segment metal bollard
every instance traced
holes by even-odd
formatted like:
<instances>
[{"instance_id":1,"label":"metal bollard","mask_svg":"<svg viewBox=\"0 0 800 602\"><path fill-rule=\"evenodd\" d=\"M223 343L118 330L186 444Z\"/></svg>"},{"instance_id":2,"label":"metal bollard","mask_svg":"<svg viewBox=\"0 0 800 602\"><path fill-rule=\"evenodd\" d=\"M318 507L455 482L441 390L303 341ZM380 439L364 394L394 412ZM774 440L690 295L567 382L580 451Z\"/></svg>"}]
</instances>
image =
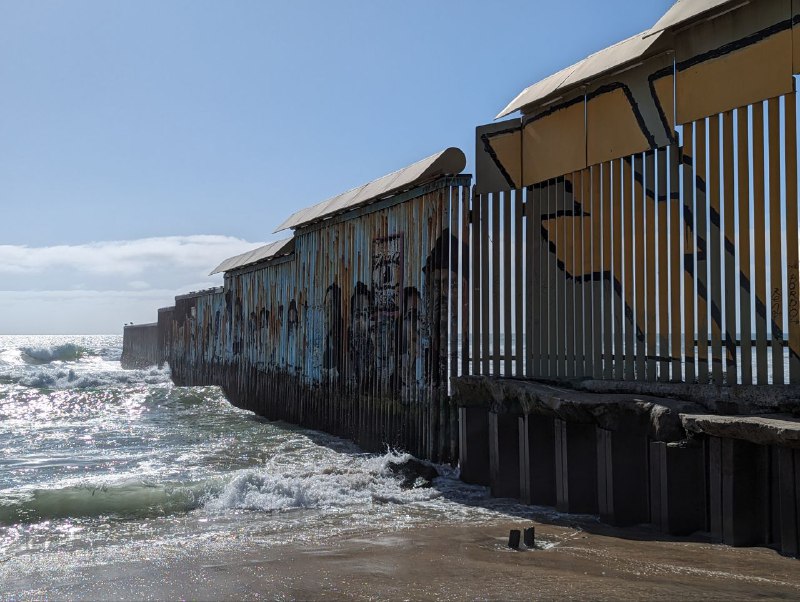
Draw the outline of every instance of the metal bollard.
<instances>
[{"instance_id":1,"label":"metal bollard","mask_svg":"<svg viewBox=\"0 0 800 602\"><path fill-rule=\"evenodd\" d=\"M521 536L520 530L515 529L510 531L508 545L509 548L515 549L519 549L520 541L520 534Z\"/></svg>"},{"instance_id":2,"label":"metal bollard","mask_svg":"<svg viewBox=\"0 0 800 602\"><path fill-rule=\"evenodd\" d=\"M526 547L531 548L535 548L535 527L532 526L524 529L524 543Z\"/></svg>"}]
</instances>

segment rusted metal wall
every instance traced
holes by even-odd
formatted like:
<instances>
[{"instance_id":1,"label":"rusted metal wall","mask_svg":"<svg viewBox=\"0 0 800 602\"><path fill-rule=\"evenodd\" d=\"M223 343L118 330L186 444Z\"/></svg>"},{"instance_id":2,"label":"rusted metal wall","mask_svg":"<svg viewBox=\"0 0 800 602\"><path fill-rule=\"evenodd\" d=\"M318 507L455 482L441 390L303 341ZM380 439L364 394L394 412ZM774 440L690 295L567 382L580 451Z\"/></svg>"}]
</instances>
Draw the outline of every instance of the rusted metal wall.
<instances>
[{"instance_id":1,"label":"rusted metal wall","mask_svg":"<svg viewBox=\"0 0 800 602\"><path fill-rule=\"evenodd\" d=\"M458 370L458 320L468 309L460 304L468 297L460 276L470 255L460 235L462 208L468 203L470 176L443 178L422 188L295 231L295 254L225 273L225 287L177 297L175 306L159 312L159 328L175 381L181 384L219 384L232 402L274 419L282 419L353 438L369 450L391 445L434 460L447 461L457 457L456 413L450 407L447 388L451 370Z\"/></svg>"}]
</instances>

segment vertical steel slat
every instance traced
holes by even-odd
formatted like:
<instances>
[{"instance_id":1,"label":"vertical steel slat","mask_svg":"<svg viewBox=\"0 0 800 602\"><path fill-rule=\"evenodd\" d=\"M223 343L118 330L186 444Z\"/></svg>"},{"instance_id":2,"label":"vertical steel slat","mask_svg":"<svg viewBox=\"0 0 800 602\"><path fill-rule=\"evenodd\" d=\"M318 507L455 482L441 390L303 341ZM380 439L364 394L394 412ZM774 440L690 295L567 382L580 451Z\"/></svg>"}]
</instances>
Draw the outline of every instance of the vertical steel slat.
<instances>
[{"instance_id":1,"label":"vertical steel slat","mask_svg":"<svg viewBox=\"0 0 800 602\"><path fill-rule=\"evenodd\" d=\"M552 233L550 249L550 263L553 291L555 296L551 299L553 312L551 316L551 337L553 345L553 354L551 358L551 366L553 366L551 377L564 376L565 356L565 318L563 270L558 265L562 263L558 257L562 242L561 221L558 217L559 211L563 205L563 180L552 180L549 188L550 208L549 212L548 231Z\"/></svg>"},{"instance_id":2,"label":"vertical steel slat","mask_svg":"<svg viewBox=\"0 0 800 602\"><path fill-rule=\"evenodd\" d=\"M797 170L796 93L791 93L785 96L784 115L785 165L786 215L787 258L787 295L789 378L790 384L800 384L800 267L798 257L798 197Z\"/></svg>"},{"instance_id":3,"label":"vertical steel slat","mask_svg":"<svg viewBox=\"0 0 800 602\"><path fill-rule=\"evenodd\" d=\"M560 305L564 307L565 319L563 332L565 337L565 345L561 345L565 350L565 366L563 375L569 378L575 376L575 290L573 273L575 247L573 209L574 203L574 173L571 181L565 177L562 183L561 199L560 240L563 248L564 266L561 280L564 293L563 301Z\"/></svg>"},{"instance_id":4,"label":"vertical steel slat","mask_svg":"<svg viewBox=\"0 0 800 602\"><path fill-rule=\"evenodd\" d=\"M512 220L512 208L511 199L512 191L503 192L503 270L502 275L503 281L501 287L503 292L504 308L504 326L503 333L504 359L503 374L509 377L512 373L513 340L512 335L512 291L516 290L513 267L515 263L512 259L511 252Z\"/></svg>"},{"instance_id":5,"label":"vertical steel slat","mask_svg":"<svg viewBox=\"0 0 800 602\"><path fill-rule=\"evenodd\" d=\"M591 198L591 172L588 168L581 171L581 184L582 188L581 199L582 256L581 261L581 271L582 281L581 286L583 298L583 316L581 332L583 333L583 358L584 366L582 376L592 377L594 371L593 360L592 295L593 290L592 267L591 261L592 249L592 232L591 221L592 217Z\"/></svg>"},{"instance_id":6,"label":"vertical steel slat","mask_svg":"<svg viewBox=\"0 0 800 602\"><path fill-rule=\"evenodd\" d=\"M460 298L460 279L451 277L454 273L458 274L459 252L458 235L461 229L459 219L461 214L458 191L454 186L449 186L449 222L447 242L450 256L449 261L448 287L449 291L448 300L449 314L448 318L449 338L449 358L450 362L449 369L445 383L445 388L449 395L451 378L458 376L459 363L458 346L459 340L458 321Z\"/></svg>"},{"instance_id":7,"label":"vertical steel slat","mask_svg":"<svg viewBox=\"0 0 800 602\"><path fill-rule=\"evenodd\" d=\"M753 160L753 191L754 239L753 243L755 292L756 370L758 384L766 384L768 380L767 345L767 327L766 322L769 311L769 304L767 296L766 281L765 244L766 228L764 164L764 124L763 103L759 102L753 105L752 138Z\"/></svg>"},{"instance_id":8,"label":"vertical steel slat","mask_svg":"<svg viewBox=\"0 0 800 602\"><path fill-rule=\"evenodd\" d=\"M736 253L734 181L735 177L734 150L734 118L732 110L723 114L723 140L722 144L723 156L724 195L723 202L724 239L723 237L724 275L725 280L724 295L726 312L725 339L726 383L735 385L738 381L736 330L737 321L736 308Z\"/></svg>"},{"instance_id":9,"label":"vertical steel slat","mask_svg":"<svg viewBox=\"0 0 800 602\"><path fill-rule=\"evenodd\" d=\"M500 320L501 294L500 258L502 250L500 238L501 208L500 199L501 193L493 193L491 208L491 226L492 230L491 247L492 264L491 269L491 293L492 297L491 304L491 339L492 375L500 375L501 355L500 336L501 324Z\"/></svg>"},{"instance_id":10,"label":"vertical steel slat","mask_svg":"<svg viewBox=\"0 0 800 602\"><path fill-rule=\"evenodd\" d=\"M514 210L514 311L515 322L514 331L515 353L516 360L514 368L514 375L520 377L525 374L524 337L523 324L523 318L526 312L526 289L523 277L524 259L526 251L523 236L523 216L524 206L523 191L519 189L514 192L513 206Z\"/></svg>"},{"instance_id":11,"label":"vertical steel slat","mask_svg":"<svg viewBox=\"0 0 800 602\"><path fill-rule=\"evenodd\" d=\"M489 304L490 282L489 275L490 255L489 238L489 195L481 195L481 284L480 288L481 292L481 374L486 375L490 374L490 359L491 353L489 345L490 341Z\"/></svg>"},{"instance_id":12,"label":"vertical steel slat","mask_svg":"<svg viewBox=\"0 0 800 602\"><path fill-rule=\"evenodd\" d=\"M542 200L546 203L545 218L547 222L547 242L542 256L543 262L542 268L547 275L547 287L545 291L547 295L547 310L546 317L543 316L542 323L546 328L547 351L545 375L554 378L558 373L557 369L556 348L558 315L556 311L556 262L553 252L556 242L552 216L554 212L555 200L553 181L545 182L542 192L544 196Z\"/></svg>"},{"instance_id":13,"label":"vertical steel slat","mask_svg":"<svg viewBox=\"0 0 800 602\"><path fill-rule=\"evenodd\" d=\"M624 312L624 289L623 256L624 236L622 214L623 203L622 168L622 161L617 159L610 163L612 170L611 178L612 246L613 275L612 280L612 300L614 328L614 378L621 381L624 377L625 359L623 346Z\"/></svg>"},{"instance_id":14,"label":"vertical steel slat","mask_svg":"<svg viewBox=\"0 0 800 602\"><path fill-rule=\"evenodd\" d=\"M667 152L665 147L657 150L657 191L656 195L658 220L657 228L658 232L657 250L658 266L657 289L656 293L658 300L658 326L659 380L666 381L670 380L669 317L670 296L669 291L669 263L668 259L669 245L667 227L669 195L667 190L668 172Z\"/></svg>"},{"instance_id":15,"label":"vertical steel slat","mask_svg":"<svg viewBox=\"0 0 800 602\"><path fill-rule=\"evenodd\" d=\"M525 323L526 357L527 362L526 376L531 377L540 373L540 304L540 230L537 225L540 212L538 191L529 186L525 191L525 208L526 278L526 319Z\"/></svg>"},{"instance_id":16,"label":"vertical steel slat","mask_svg":"<svg viewBox=\"0 0 800 602\"><path fill-rule=\"evenodd\" d=\"M710 208L710 241L709 248L710 270L710 294L712 349L712 379L715 384L723 384L721 331L723 327L722 320L721 278L721 218L720 173L719 115L714 115L709 120L709 174L708 181Z\"/></svg>"},{"instance_id":17,"label":"vertical steel slat","mask_svg":"<svg viewBox=\"0 0 800 602\"><path fill-rule=\"evenodd\" d=\"M681 304L681 281L682 272L680 246L682 233L680 225L680 217L681 199L679 177L679 150L677 144L673 144L669 149L670 180L668 201L670 225L669 229L670 243L670 257L669 261L670 275L670 334L671 338L670 345L672 362L671 367L671 376L673 381L683 381L681 345L682 341Z\"/></svg>"},{"instance_id":18,"label":"vertical steel slat","mask_svg":"<svg viewBox=\"0 0 800 602\"><path fill-rule=\"evenodd\" d=\"M575 251L575 241L573 237L572 222L573 193L570 180L565 175L561 183L561 196L559 200L559 209L561 217L557 222L559 226L559 239L564 250L564 267L561 271L560 279L562 296L559 301L559 305L564 324L561 328L561 333L564 337L564 341L561 345L561 352L565 355L561 363L562 368L561 375L568 378L575 375L575 298L574 281L571 274Z\"/></svg>"},{"instance_id":19,"label":"vertical steel slat","mask_svg":"<svg viewBox=\"0 0 800 602\"><path fill-rule=\"evenodd\" d=\"M603 346L602 330L603 326L603 286L604 270L602 260L602 220L601 167L599 165L591 167L591 211L592 215L591 256L592 290L592 350L593 377L598 379L603 377L603 358L602 354Z\"/></svg>"},{"instance_id":20,"label":"vertical steel slat","mask_svg":"<svg viewBox=\"0 0 800 602\"><path fill-rule=\"evenodd\" d=\"M583 295L584 289L584 243L583 214L585 210L585 196L584 171L573 174L573 207L576 208L572 219L574 244L575 248L572 269L574 296L574 308L575 322L574 326L575 372L576 377L583 377L585 373L585 308Z\"/></svg>"},{"instance_id":21,"label":"vertical steel slat","mask_svg":"<svg viewBox=\"0 0 800 602\"><path fill-rule=\"evenodd\" d=\"M472 259L470 268L471 274L471 289L472 301L471 305L472 343L470 357L470 374L475 375L481 375L481 287L482 283L481 274L481 196L477 194L473 187L470 215L471 251Z\"/></svg>"},{"instance_id":22,"label":"vertical steel slat","mask_svg":"<svg viewBox=\"0 0 800 602\"><path fill-rule=\"evenodd\" d=\"M781 171L780 166L781 150L780 146L779 97L768 100L769 166L769 208L770 224L769 228L770 254L770 291L769 296L772 355L772 384L784 384L783 321L783 261L781 215Z\"/></svg>"},{"instance_id":23,"label":"vertical steel slat","mask_svg":"<svg viewBox=\"0 0 800 602\"><path fill-rule=\"evenodd\" d=\"M620 162L620 176L621 184L619 188L622 192L621 204L622 210L624 251L622 310L625 340L624 347L624 358L625 366L624 379L629 380L635 380L635 368L634 333L635 327L634 300L635 296L634 287L633 232L633 220L634 216L633 207L632 165L627 158Z\"/></svg>"},{"instance_id":24,"label":"vertical steel slat","mask_svg":"<svg viewBox=\"0 0 800 602\"><path fill-rule=\"evenodd\" d=\"M448 274L449 301L448 305L450 313L448 323L450 344L449 349L450 364L449 371L444 382L445 399L443 405L447 416L447 423L445 429L446 440L445 447L448 457L453 458L456 451L452 444L451 422L449 396L451 395L452 379L458 376L459 364L459 310L461 299L461 281L459 277L459 255L460 251L459 236L461 229L461 224L459 220L461 216L458 188L451 185L449 189L449 205L448 209L450 225L447 238L450 255L449 260L450 270ZM401 349L398 353L402 353Z\"/></svg>"},{"instance_id":25,"label":"vertical steel slat","mask_svg":"<svg viewBox=\"0 0 800 602\"><path fill-rule=\"evenodd\" d=\"M634 175L633 192L633 219L635 224L634 233L635 241L632 246L634 254L635 270L634 278L635 282L635 328L636 344L635 375L637 380L642 381L647 380L646 365L646 317L645 294L646 290L645 273L646 259L645 252L646 246L645 229L646 215L645 211L647 202L644 175L644 163L642 154L637 154L632 157L632 170Z\"/></svg>"},{"instance_id":26,"label":"vertical steel slat","mask_svg":"<svg viewBox=\"0 0 800 602\"><path fill-rule=\"evenodd\" d=\"M702 119L695 122L695 169L696 219L697 227L696 238L697 260L697 339L698 383L707 383L709 376L708 353L708 310L709 304L708 275L708 257L709 253L707 213L708 209L706 157L706 121Z\"/></svg>"},{"instance_id":27,"label":"vertical steel slat","mask_svg":"<svg viewBox=\"0 0 800 602\"><path fill-rule=\"evenodd\" d=\"M533 334L535 352L538 356L538 362L533 363L535 371L538 376L545 376L549 373L548 306L549 295L548 284L548 245L547 234L544 228L544 220L548 210L548 203L545 184L538 184L533 187L534 201L534 212L531 227L532 238L536 248L534 269L537 270L535 279L533 283L533 293L537 300L538 310L534 315L535 320Z\"/></svg>"},{"instance_id":28,"label":"vertical steel slat","mask_svg":"<svg viewBox=\"0 0 800 602\"><path fill-rule=\"evenodd\" d=\"M470 243L470 224L469 220L470 210L471 186L461 186L461 209L460 213L461 225L460 239L462 256L459 265L459 281L461 285L461 345L460 349L461 359L461 374L467 376L470 372L469 358L470 354L470 324L471 268L470 254L472 247Z\"/></svg>"},{"instance_id":29,"label":"vertical steel slat","mask_svg":"<svg viewBox=\"0 0 800 602\"><path fill-rule=\"evenodd\" d=\"M602 242L603 298L603 378L612 379L614 375L613 370L613 299L614 295L613 288L612 256L611 193L611 168L609 163L603 163L601 167L602 173L601 177L602 197Z\"/></svg>"},{"instance_id":30,"label":"vertical steel slat","mask_svg":"<svg viewBox=\"0 0 800 602\"><path fill-rule=\"evenodd\" d=\"M695 225L694 198L694 173L693 169L694 161L694 126L691 122L683 127L683 148L681 157L683 184L683 231L684 253L682 266L684 281L683 287L684 297L684 335L685 381L690 383L696 381L695 350L695 299L696 295L695 280L695 252L696 248L694 239Z\"/></svg>"},{"instance_id":31,"label":"vertical steel slat","mask_svg":"<svg viewBox=\"0 0 800 602\"><path fill-rule=\"evenodd\" d=\"M648 151L645 156L645 242L644 246L645 250L646 316L646 368L647 380L651 382L656 381L657 369L657 353L656 346L657 342L656 313L656 271L657 265L655 252L656 246L656 220L658 200L656 192L655 151Z\"/></svg>"},{"instance_id":32,"label":"vertical steel slat","mask_svg":"<svg viewBox=\"0 0 800 602\"><path fill-rule=\"evenodd\" d=\"M750 240L750 183L749 134L748 111L746 107L737 109L736 119L737 153L738 225L739 223L737 244L740 261L739 282L739 319L741 366L741 383L747 385L752 384L752 344L751 303L752 277L750 270L751 251Z\"/></svg>"}]
</instances>

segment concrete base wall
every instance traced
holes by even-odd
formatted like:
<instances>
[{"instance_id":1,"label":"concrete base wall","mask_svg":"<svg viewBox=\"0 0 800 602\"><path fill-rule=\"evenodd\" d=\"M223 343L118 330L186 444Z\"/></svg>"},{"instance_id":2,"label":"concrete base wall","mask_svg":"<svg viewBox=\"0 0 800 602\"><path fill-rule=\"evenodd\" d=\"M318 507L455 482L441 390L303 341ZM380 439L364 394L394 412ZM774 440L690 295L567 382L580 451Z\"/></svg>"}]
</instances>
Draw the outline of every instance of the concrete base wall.
<instances>
[{"instance_id":1,"label":"concrete base wall","mask_svg":"<svg viewBox=\"0 0 800 602\"><path fill-rule=\"evenodd\" d=\"M528 504L552 506L565 513L597 514L603 522L621 527L650 523L656 532L685 536L694 534L735 546L770 546L791 557L800 555L800 449L797 445L800 422L791 416L720 416L686 412L694 408L656 399L626 399L614 394L576 394L548 385L535 385L510 379L497 379L488 396L475 386L474 377L468 377L468 405L459 409L462 473L469 482L490 484L492 495L516 498ZM481 394L490 400L484 405L479 404ZM461 400L457 383L455 403Z\"/></svg>"}]
</instances>

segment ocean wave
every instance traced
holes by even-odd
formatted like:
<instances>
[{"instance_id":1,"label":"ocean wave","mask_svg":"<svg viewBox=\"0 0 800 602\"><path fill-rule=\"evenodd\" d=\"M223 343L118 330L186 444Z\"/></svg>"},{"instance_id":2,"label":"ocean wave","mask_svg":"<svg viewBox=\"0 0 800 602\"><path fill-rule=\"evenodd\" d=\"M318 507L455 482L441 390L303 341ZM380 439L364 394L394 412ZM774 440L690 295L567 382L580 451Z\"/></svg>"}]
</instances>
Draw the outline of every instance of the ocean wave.
<instances>
[{"instance_id":1,"label":"ocean wave","mask_svg":"<svg viewBox=\"0 0 800 602\"><path fill-rule=\"evenodd\" d=\"M124 518L144 518L189 511L200 506L202 500L214 483L184 484L155 484L144 482L128 482L115 485L83 485L52 489L34 489L11 494L0 495L0 525L40 522L44 520L109 516Z\"/></svg>"},{"instance_id":2,"label":"ocean wave","mask_svg":"<svg viewBox=\"0 0 800 602\"><path fill-rule=\"evenodd\" d=\"M26 387L45 389L87 389L121 385L135 385L139 384L156 385L170 382L170 372L168 367L160 368L152 367L148 369L124 371L119 369L100 360L95 365L87 366L64 367L56 369L49 365L40 366L36 371L26 370L20 370L4 373L0 372L0 376L11 382L16 382Z\"/></svg>"},{"instance_id":3,"label":"ocean wave","mask_svg":"<svg viewBox=\"0 0 800 602\"><path fill-rule=\"evenodd\" d=\"M362 458L345 466L316 466L309 469L276 474L268 469L246 469L241 471L224 486L220 492L210 495L203 504L205 509L216 512L233 509L271 512L302 508L314 508L319 509L390 503L402 504L432 499L440 495L438 491L428 488L402 488L400 482L388 469L389 462L401 462L411 456L389 452L382 456Z\"/></svg>"},{"instance_id":4,"label":"ocean wave","mask_svg":"<svg viewBox=\"0 0 800 602\"><path fill-rule=\"evenodd\" d=\"M50 346L26 347L20 348L22 359L28 363L39 364L44 364L57 361L68 362L72 362L77 361L86 356L93 355L90 350L82 346L72 343L65 343L60 345Z\"/></svg>"}]
</instances>

